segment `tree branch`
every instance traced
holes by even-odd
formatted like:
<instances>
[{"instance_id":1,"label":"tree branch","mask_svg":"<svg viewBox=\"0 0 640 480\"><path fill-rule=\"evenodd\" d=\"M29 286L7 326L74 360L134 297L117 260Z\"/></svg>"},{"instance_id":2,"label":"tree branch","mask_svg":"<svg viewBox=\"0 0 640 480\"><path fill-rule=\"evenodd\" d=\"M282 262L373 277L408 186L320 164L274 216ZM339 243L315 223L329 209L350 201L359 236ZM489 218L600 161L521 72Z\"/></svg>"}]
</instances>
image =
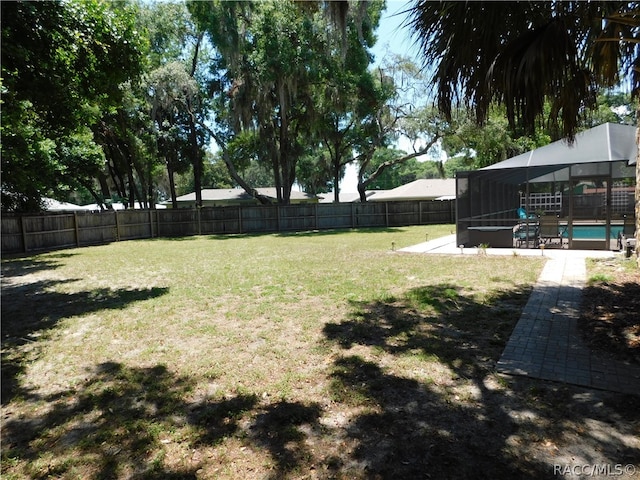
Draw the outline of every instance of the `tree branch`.
<instances>
[{"instance_id":1,"label":"tree branch","mask_svg":"<svg viewBox=\"0 0 640 480\"><path fill-rule=\"evenodd\" d=\"M222 151L222 158L233 180L250 195L264 205L273 204L270 198L259 193L256 189L252 187L239 175L232 162L225 144L218 134L203 122L197 119L197 123L209 133L214 139Z\"/></svg>"},{"instance_id":2,"label":"tree branch","mask_svg":"<svg viewBox=\"0 0 640 480\"><path fill-rule=\"evenodd\" d=\"M425 154L433 147L442 136L442 134L437 133L424 147L411 153L396 158L382 163L366 180L362 180L361 174L359 177L358 190L362 201L366 201L364 194L366 187L379 177L386 169L390 167L408 160ZM363 170L361 167L361 173Z\"/></svg>"}]
</instances>

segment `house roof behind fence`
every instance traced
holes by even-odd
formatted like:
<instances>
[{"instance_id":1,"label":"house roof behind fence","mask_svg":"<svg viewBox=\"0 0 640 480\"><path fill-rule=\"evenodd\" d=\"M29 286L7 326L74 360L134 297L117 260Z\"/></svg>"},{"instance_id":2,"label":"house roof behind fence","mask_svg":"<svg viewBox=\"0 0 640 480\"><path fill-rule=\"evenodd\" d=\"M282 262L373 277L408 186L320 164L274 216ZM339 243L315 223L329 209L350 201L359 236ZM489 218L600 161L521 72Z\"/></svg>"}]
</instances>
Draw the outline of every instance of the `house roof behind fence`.
<instances>
[{"instance_id":1,"label":"house roof behind fence","mask_svg":"<svg viewBox=\"0 0 640 480\"><path fill-rule=\"evenodd\" d=\"M370 201L394 201L411 200L436 199L441 197L450 198L455 198L456 189L455 184L455 179L419 179L409 183L393 189L377 193L370 198Z\"/></svg>"}]
</instances>

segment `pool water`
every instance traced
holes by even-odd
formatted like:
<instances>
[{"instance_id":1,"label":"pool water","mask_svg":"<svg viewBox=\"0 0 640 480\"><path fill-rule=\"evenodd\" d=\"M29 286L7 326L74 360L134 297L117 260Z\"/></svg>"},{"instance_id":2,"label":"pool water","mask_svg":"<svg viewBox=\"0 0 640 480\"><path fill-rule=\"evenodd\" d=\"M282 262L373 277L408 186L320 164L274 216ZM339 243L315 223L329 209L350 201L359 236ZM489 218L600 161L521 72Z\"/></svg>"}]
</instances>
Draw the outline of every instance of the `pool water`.
<instances>
[{"instance_id":1,"label":"pool water","mask_svg":"<svg viewBox=\"0 0 640 480\"><path fill-rule=\"evenodd\" d=\"M573 225L573 238L581 240L601 239L605 239L606 226L602 225ZM619 234L623 229L623 225L612 225L610 229L610 239L617 239ZM568 239L568 230L564 233L563 237Z\"/></svg>"}]
</instances>

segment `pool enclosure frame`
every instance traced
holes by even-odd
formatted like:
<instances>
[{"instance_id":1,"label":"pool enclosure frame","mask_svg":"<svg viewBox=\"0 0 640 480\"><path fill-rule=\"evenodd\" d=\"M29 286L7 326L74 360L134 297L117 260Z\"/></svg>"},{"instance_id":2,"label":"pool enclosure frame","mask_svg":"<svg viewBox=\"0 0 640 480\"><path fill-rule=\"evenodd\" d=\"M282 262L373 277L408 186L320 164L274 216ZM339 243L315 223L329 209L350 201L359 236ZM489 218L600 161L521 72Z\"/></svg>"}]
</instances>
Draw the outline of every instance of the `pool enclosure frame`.
<instances>
[{"instance_id":1,"label":"pool enclosure frame","mask_svg":"<svg viewBox=\"0 0 640 480\"><path fill-rule=\"evenodd\" d=\"M634 126L607 123L578 134L572 144L562 140L476 171L459 172L456 177L457 204L456 215L456 244L471 247L480 245L498 248L553 246L574 249L594 249L609 250L618 248L618 233L635 229L635 167L637 155L636 130ZM540 236L540 227L555 221L557 235L545 237ZM521 217L517 214L520 207L526 214Z\"/></svg>"}]
</instances>

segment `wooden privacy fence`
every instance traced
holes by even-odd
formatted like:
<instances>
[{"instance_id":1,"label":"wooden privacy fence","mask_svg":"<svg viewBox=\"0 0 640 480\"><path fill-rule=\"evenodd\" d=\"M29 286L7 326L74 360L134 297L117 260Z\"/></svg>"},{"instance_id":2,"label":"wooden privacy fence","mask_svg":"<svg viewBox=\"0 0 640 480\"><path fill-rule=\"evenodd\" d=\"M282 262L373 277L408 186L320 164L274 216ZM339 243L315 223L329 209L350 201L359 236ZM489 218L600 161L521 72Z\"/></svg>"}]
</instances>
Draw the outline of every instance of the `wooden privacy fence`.
<instances>
[{"instance_id":1,"label":"wooden privacy fence","mask_svg":"<svg viewBox=\"0 0 640 480\"><path fill-rule=\"evenodd\" d=\"M130 210L95 212L78 212L27 214L2 214L2 254L24 253L62 248L104 244L115 241L148 238L219 234L264 233L371 227L389 227L430 224L455 223L455 200L439 201L417 201L290 205L209 207L197 209Z\"/></svg>"}]
</instances>

